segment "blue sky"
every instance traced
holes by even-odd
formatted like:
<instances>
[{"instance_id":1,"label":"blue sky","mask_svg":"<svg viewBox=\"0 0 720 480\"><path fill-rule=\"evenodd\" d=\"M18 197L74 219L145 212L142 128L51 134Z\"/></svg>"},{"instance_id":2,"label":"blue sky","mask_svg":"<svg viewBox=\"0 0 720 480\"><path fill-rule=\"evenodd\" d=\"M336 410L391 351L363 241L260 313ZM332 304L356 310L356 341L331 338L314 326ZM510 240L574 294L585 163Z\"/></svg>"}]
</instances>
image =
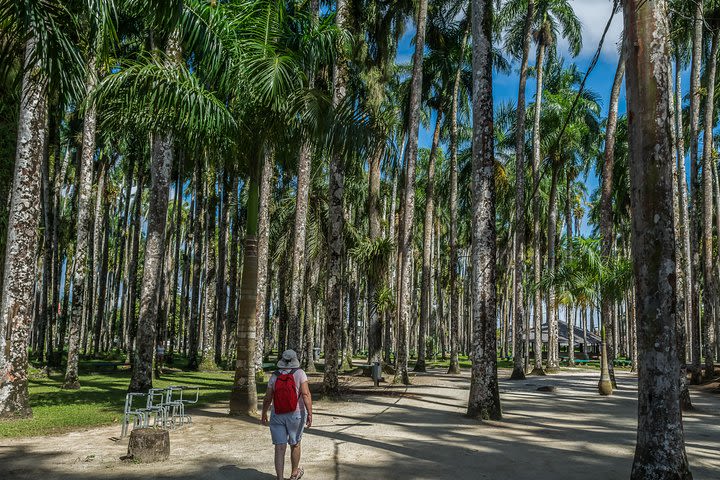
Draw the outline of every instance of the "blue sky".
<instances>
[{"instance_id":1,"label":"blue sky","mask_svg":"<svg viewBox=\"0 0 720 480\"><path fill-rule=\"evenodd\" d=\"M587 70L594 55L611 12L612 2L608 0L573 0L571 2L582 24L583 32L583 48L578 57L572 58L568 51L567 43L561 39L558 45L558 54L564 56L566 64L576 63L582 72ZM614 18L605 40L599 61L588 79L586 87L600 95L604 117L607 113L610 92L618 61L618 44L622 30L622 11L614 16ZM509 75L494 74L494 101L496 106L509 100L515 103L517 99L518 81L518 65L514 64ZM414 35L414 29L410 29L401 41L397 59L398 62L409 63L413 52L412 40ZM430 147L432 138L430 130L421 127L419 142L420 147ZM585 180L587 192L592 193L598 186L598 177L592 171ZM527 103L533 102L535 87L534 79L529 79L527 87ZM624 84L623 86L619 109L622 115L625 111ZM534 45L531 51L530 65L534 66ZM589 233L585 226L583 234Z\"/></svg>"}]
</instances>

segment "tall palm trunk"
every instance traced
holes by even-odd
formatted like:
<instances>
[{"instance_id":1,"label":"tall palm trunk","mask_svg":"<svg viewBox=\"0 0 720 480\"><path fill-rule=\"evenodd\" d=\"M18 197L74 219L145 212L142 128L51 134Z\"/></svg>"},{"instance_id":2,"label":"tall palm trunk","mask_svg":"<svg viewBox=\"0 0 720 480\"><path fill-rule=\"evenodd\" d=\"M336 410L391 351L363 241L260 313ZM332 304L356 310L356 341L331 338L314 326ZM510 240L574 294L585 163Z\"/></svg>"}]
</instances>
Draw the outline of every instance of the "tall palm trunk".
<instances>
[{"instance_id":1,"label":"tall palm trunk","mask_svg":"<svg viewBox=\"0 0 720 480\"><path fill-rule=\"evenodd\" d=\"M372 270L368 273L367 280L368 316L368 363L380 362L380 358L382 346L382 324L377 306L378 295L382 279L382 273ZM368 212L369 238L372 243L380 239L382 235L379 204L381 179L381 160L385 151L384 143L381 142L381 146L377 146L369 161L368 169L369 181Z\"/></svg>"},{"instance_id":2,"label":"tall palm trunk","mask_svg":"<svg viewBox=\"0 0 720 480\"><path fill-rule=\"evenodd\" d=\"M217 287L216 283L217 279L216 221L217 215L216 209L217 205L216 182L215 169L208 164L206 186L207 192L205 214L205 244L206 252L205 263L204 288L205 308L203 318L202 339L202 359L199 369L204 370L213 370L218 369L215 360L215 334L218 308Z\"/></svg>"},{"instance_id":3,"label":"tall palm trunk","mask_svg":"<svg viewBox=\"0 0 720 480\"><path fill-rule=\"evenodd\" d=\"M696 2L694 17L694 27L692 57L690 77L690 114L689 125L691 178L690 182L691 206L692 217L690 223L691 253L692 257L690 270L691 292L691 303L689 307L691 315L690 341L691 345L691 383L698 384L701 380L701 371L700 362L701 358L700 309L700 253L699 249L700 215L700 196L698 146L700 105L701 99L700 76L703 52L703 33L705 21L703 17L703 2Z\"/></svg>"},{"instance_id":4,"label":"tall palm trunk","mask_svg":"<svg viewBox=\"0 0 720 480\"><path fill-rule=\"evenodd\" d=\"M304 142L299 151L294 233L293 246L290 295L289 328L288 346L296 351L302 364L306 366L313 363L313 358L305 358L304 352L303 331L301 308L305 295L305 283L306 265L305 252L307 215L311 169L312 149L308 142ZM312 0L309 5L309 13L313 21L317 21L319 13L319 4L318 0ZM314 72L308 69L309 88L314 88ZM306 323L313 320L306 315L304 317ZM307 324L304 328L307 332Z\"/></svg>"},{"instance_id":5,"label":"tall palm trunk","mask_svg":"<svg viewBox=\"0 0 720 480\"><path fill-rule=\"evenodd\" d=\"M611 258L613 245L613 229L612 196L615 154L614 156L620 92L625 70L625 54L620 56L612 86L606 130L604 160L602 172L602 180L600 204L600 219L601 253L606 262ZM610 317L612 302L606 295L601 297L601 320L606 327L606 331L612 328L612 322L607 321ZM601 358L601 362L606 363L611 377L612 386L615 385L613 362L614 356L614 350L610 340L607 350L608 355ZM612 331L609 339L613 338ZM607 338L603 335L603 341Z\"/></svg>"},{"instance_id":6,"label":"tall palm trunk","mask_svg":"<svg viewBox=\"0 0 720 480\"><path fill-rule=\"evenodd\" d=\"M140 308L133 365L133 373L129 388L130 392L145 392L152 387L152 377L156 338L156 329L161 280L165 248L165 230L167 214L170 178L173 158L173 137L168 134L155 134L153 140L150 172L151 178L147 224L147 238L145 254L142 287L140 297ZM168 52L175 52L169 44Z\"/></svg>"},{"instance_id":7,"label":"tall palm trunk","mask_svg":"<svg viewBox=\"0 0 720 480\"><path fill-rule=\"evenodd\" d=\"M172 285L171 279L172 273L175 269L176 257L172 254L173 250L172 238L173 226L168 224L165 234L165 241L164 264L161 275L161 280L159 288L159 300L158 313L156 321L156 343L158 346L165 345L168 333L168 320L170 316L170 297ZM159 378L162 372L162 368L160 364L156 362L155 367L156 376Z\"/></svg>"},{"instance_id":8,"label":"tall palm trunk","mask_svg":"<svg viewBox=\"0 0 720 480\"><path fill-rule=\"evenodd\" d=\"M91 277L88 266L90 242L91 214L91 205L94 159L96 148L96 132L97 112L95 104L91 104L87 109L83 121L83 138L78 177L76 241L73 280L72 311L70 317L68 343L68 357L65 378L63 388L72 389L80 388L78 369L79 351L81 340L81 330L86 298L86 293L92 293L92 284L88 281ZM88 71L86 81L86 92L92 92L97 83L96 60L94 51L88 61ZM88 286L90 291L86 292Z\"/></svg>"},{"instance_id":9,"label":"tall palm trunk","mask_svg":"<svg viewBox=\"0 0 720 480\"><path fill-rule=\"evenodd\" d=\"M431 267L432 234L434 224L435 166L440 136L440 129L443 115L442 110L438 110L435 127L429 159L425 200L426 198L423 237L423 255L421 287L421 300L419 324L419 331L417 341L417 360L413 371L426 372L425 362L427 329L430 321L431 297L431 286L432 282Z\"/></svg>"},{"instance_id":10,"label":"tall palm trunk","mask_svg":"<svg viewBox=\"0 0 720 480\"><path fill-rule=\"evenodd\" d=\"M720 266L715 262L713 272L715 276L715 290L713 298L713 302L715 306L715 318L713 323L712 340L710 344L711 350L715 352L715 356L720 355L718 339L720 339L720 323L717 319L717 313L720 306L718 303L718 288L720 288L720 284L718 284L718 276L720 273ZM716 232L720 232L720 214L716 212L720 212L720 179L718 176L718 169L717 162L713 160L712 165L713 187L713 196L714 200L713 204L716 208L715 223Z\"/></svg>"},{"instance_id":11,"label":"tall palm trunk","mask_svg":"<svg viewBox=\"0 0 720 480\"><path fill-rule=\"evenodd\" d=\"M453 95L451 107L450 154L450 228L449 237L450 259L449 277L450 300L449 304L450 316L451 355L448 373L455 374L460 373L457 351L457 339L459 308L459 291L457 283L458 255L457 243L458 225L458 209L457 205L458 191L458 111L459 93L464 56L470 31L470 25L468 25L463 36L459 58L453 86ZM443 360L445 355L444 335L443 337ZM451 346L455 337L455 348Z\"/></svg>"},{"instance_id":12,"label":"tall palm trunk","mask_svg":"<svg viewBox=\"0 0 720 480\"><path fill-rule=\"evenodd\" d=\"M535 285L539 284L541 277L542 260L541 247L540 204L537 192L540 182L540 117L542 105L543 82L545 53L545 45L542 41L537 47L536 64L536 93L532 137L533 141L532 156L533 191L533 278ZM524 359L528 352L523 352L523 323L521 315L517 315L513 311L513 328L514 342L512 379L524 379ZM533 317L536 355L540 359L540 368L542 361L542 336L541 332L542 316L542 302L540 289L536 287L533 300ZM513 309L523 302L523 296L519 288L514 295ZM548 362L550 359L550 344L548 344ZM518 276L516 271L514 282L519 282ZM516 269L521 268L516 259ZM535 362L537 369L538 359L536 358Z\"/></svg>"},{"instance_id":13,"label":"tall palm trunk","mask_svg":"<svg viewBox=\"0 0 720 480\"><path fill-rule=\"evenodd\" d=\"M390 219L388 230L388 239L394 243L399 242L399 239L396 240L396 220L398 216L396 213L396 209L398 183L400 174L398 166L401 159L403 159L406 146L405 138L403 137L400 155L394 165L393 172L393 183L391 195ZM391 360L393 322L390 318L396 318L396 312L391 312L385 311L385 317L384 340L384 361L389 364ZM399 255L395 259L391 251L390 266L388 270L388 283L393 292L393 298L397 298L398 293L397 284L397 267Z\"/></svg>"},{"instance_id":14,"label":"tall palm trunk","mask_svg":"<svg viewBox=\"0 0 720 480\"><path fill-rule=\"evenodd\" d=\"M28 365L27 347L32 319L33 295L35 276L35 253L37 248L40 211L41 170L43 155L46 147L48 110L46 94L47 81L43 73L39 73L33 64L37 42L32 37L25 44L24 63L25 67L22 82L16 154L8 222L2 289L0 300L0 378L0 419L29 417L32 413L29 401L27 369Z\"/></svg>"},{"instance_id":15,"label":"tall palm trunk","mask_svg":"<svg viewBox=\"0 0 720 480\"><path fill-rule=\"evenodd\" d=\"M473 136L472 181L473 206L472 221L473 241L472 245L473 335L471 355L473 362L467 416L483 420L500 420L502 416L497 375L496 322L497 315L496 296L495 166L493 132L492 60L492 0L472 0L473 48Z\"/></svg>"},{"instance_id":16,"label":"tall palm trunk","mask_svg":"<svg viewBox=\"0 0 720 480\"><path fill-rule=\"evenodd\" d=\"M95 308L93 336L93 354L98 355L100 351L100 344L104 315L104 305L107 274L107 254L104 249L107 229L106 220L109 206L107 201L106 186L108 163L107 159L99 161L95 205L93 229L93 255L94 281L95 285L91 291L94 298L93 304Z\"/></svg>"},{"instance_id":17,"label":"tall palm trunk","mask_svg":"<svg viewBox=\"0 0 720 480\"><path fill-rule=\"evenodd\" d=\"M106 315L106 302L108 275L109 253L109 239L111 232L109 220L109 204L106 197L103 201L102 212L100 217L97 221L102 225L101 240L99 247L101 253L99 259L98 269L96 311L95 318L94 351L96 355L100 352L100 340L107 331L105 319Z\"/></svg>"},{"instance_id":18,"label":"tall palm trunk","mask_svg":"<svg viewBox=\"0 0 720 480\"><path fill-rule=\"evenodd\" d=\"M121 342L123 337L121 330L120 332L117 325L122 325L123 312L123 299L126 295L120 296L120 287L123 282L123 267L125 263L125 257L126 247L130 229L130 207L132 186L134 170L134 157L129 156L127 160L128 162L124 180L125 184L123 207L123 214L118 216L116 229L118 232L118 245L116 248L116 256L114 276L116 280L113 286L114 290L113 298L117 299L112 305L113 311L113 318L111 328L111 344L116 334ZM125 290L128 286L125 282Z\"/></svg>"},{"instance_id":19,"label":"tall palm trunk","mask_svg":"<svg viewBox=\"0 0 720 480\"><path fill-rule=\"evenodd\" d=\"M277 315L278 319L277 326L278 330L277 341L277 351L280 353L287 349L287 322L288 318L287 293L287 283L288 277L285 275L278 275L278 302ZM285 253L280 261L280 271L284 272L289 268L288 263L288 254Z\"/></svg>"},{"instance_id":20,"label":"tall palm trunk","mask_svg":"<svg viewBox=\"0 0 720 480\"><path fill-rule=\"evenodd\" d=\"M315 327L314 323L315 313L315 302L313 296L310 292L306 281L305 289L305 300L304 337L304 342L303 369L309 373L313 373L317 372L314 361L314 339ZM307 279L311 275L310 266L307 266L306 277Z\"/></svg>"},{"instance_id":21,"label":"tall palm trunk","mask_svg":"<svg viewBox=\"0 0 720 480\"><path fill-rule=\"evenodd\" d=\"M258 301L256 312L256 348L254 357L256 378L265 380L264 372L262 369L263 358L270 353L272 346L272 328L271 321L272 281L273 275L271 259L267 253L269 249L269 234L264 237L260 236L258 247L259 254L265 252L265 261L258 265L258 285L265 283L265 290L262 292L258 291L258 298L264 299L264 306ZM262 210L259 225L259 231L268 231L268 228L262 229L263 221L265 221L265 225L269 225L269 214L265 214L265 220L263 216ZM270 178L272 178L272 172L269 172Z\"/></svg>"},{"instance_id":22,"label":"tall palm trunk","mask_svg":"<svg viewBox=\"0 0 720 480\"><path fill-rule=\"evenodd\" d=\"M415 197L415 168L418 146L420 104L422 91L423 59L428 0L420 0L416 25L415 49L414 51L408 115L408 143L405 170L404 214L400 231L399 251L401 259L400 268L400 276L398 340L398 351L396 365L396 377L394 381L409 385L409 378L407 370L408 354L408 328L411 321L412 313L411 269L413 249L412 237L414 221ZM457 328L453 332L455 340L453 344L456 357L457 355Z\"/></svg>"},{"instance_id":23,"label":"tall palm trunk","mask_svg":"<svg viewBox=\"0 0 720 480\"><path fill-rule=\"evenodd\" d=\"M228 279L229 284L228 291L227 330L225 348L227 358L226 363L228 366L232 365L235 357L237 322L236 311L237 301L238 273L238 252L240 244L240 218L238 204L239 177L236 172L232 172L232 176L228 207L230 223L231 227L230 232L230 251Z\"/></svg>"},{"instance_id":24,"label":"tall palm trunk","mask_svg":"<svg viewBox=\"0 0 720 480\"><path fill-rule=\"evenodd\" d=\"M679 259L678 277L682 290L678 296L678 316L677 320L678 336L678 349L681 360L681 400L683 409L687 410L692 408L687 379L688 365L688 332L691 318L692 292L691 252L690 243L690 224L688 210L687 176L685 161L685 147L682 114L682 91L681 87L682 61L678 51L675 58L675 83L675 129L677 152L677 175L678 205L679 213L677 221L679 236L681 243Z\"/></svg>"},{"instance_id":25,"label":"tall palm trunk","mask_svg":"<svg viewBox=\"0 0 720 480\"><path fill-rule=\"evenodd\" d=\"M185 237L183 253L182 290L179 317L179 323L182 333L178 337L178 351L189 357L188 350L189 341L188 340L191 321L188 314L191 310L190 296L191 274L191 262L192 234L191 225L194 225L194 199L189 207L187 225L185 233ZM180 341L183 345L179 345Z\"/></svg>"},{"instance_id":26,"label":"tall palm trunk","mask_svg":"<svg viewBox=\"0 0 720 480\"><path fill-rule=\"evenodd\" d=\"M126 273L125 275L128 292L125 304L125 323L124 328L125 342L127 353L127 363L131 363L133 358L134 343L136 334L136 307L138 284L138 276L137 267L139 256L139 248L142 222L141 224L142 199L145 179L145 174L140 166L139 168L135 196L135 200L132 224L132 235L130 238L129 249L130 253L126 267Z\"/></svg>"},{"instance_id":27,"label":"tall palm trunk","mask_svg":"<svg viewBox=\"0 0 720 480\"><path fill-rule=\"evenodd\" d=\"M70 162L71 153L71 144L68 142L62 162L55 166L53 174L54 178L53 191L52 214L53 219L52 226L52 252L53 256L52 261L53 268L52 277L52 288L53 310L55 312L59 303L60 295L60 283L62 260L60 248L60 239L61 205L62 200L61 194L65 181L67 169ZM63 345L61 342L56 353L53 357L52 348L53 341L48 342L48 364L59 368ZM61 330L58 322L58 332L62 331Z\"/></svg>"},{"instance_id":28,"label":"tall palm trunk","mask_svg":"<svg viewBox=\"0 0 720 480\"><path fill-rule=\"evenodd\" d=\"M221 208L218 213L219 222L217 246L217 273L216 284L217 310L215 322L214 350L215 356L214 360L216 365L221 365L223 352L223 337L225 329L226 317L227 295L226 262L227 263L226 251L227 243L227 229L229 221L228 213L229 181L229 177L225 167L218 181L222 183L221 204Z\"/></svg>"},{"instance_id":29,"label":"tall palm trunk","mask_svg":"<svg viewBox=\"0 0 720 480\"><path fill-rule=\"evenodd\" d=\"M702 182L703 201L702 210L702 247L703 269L703 288L702 292L703 308L703 355L705 359L705 366L704 379L709 381L714 378L714 332L716 312L716 297L717 297L713 256L713 187L712 172L714 159L712 154L713 142L714 94L718 51L720 47L719 35L720 30L713 30L710 55L708 59L707 90L705 109L703 149Z\"/></svg>"},{"instance_id":30,"label":"tall palm trunk","mask_svg":"<svg viewBox=\"0 0 720 480\"><path fill-rule=\"evenodd\" d=\"M54 312L52 295L52 261L53 253L52 249L53 213L51 208L52 202L50 190L50 173L49 169L50 155L46 153L43 157L41 179L42 217L43 232L42 247L42 269L39 311L38 316L39 329L37 342L37 360L42 364L46 362L45 353L46 343L49 347L47 361L48 366L52 361L52 321ZM56 148L56 164L59 168L59 142ZM2 284L0 280L0 292L2 289ZM46 147L45 152L49 151Z\"/></svg>"},{"instance_id":31,"label":"tall palm trunk","mask_svg":"<svg viewBox=\"0 0 720 480\"><path fill-rule=\"evenodd\" d=\"M674 273L675 267L675 240L673 224L672 177L673 148L671 143L672 119L670 100L672 93L667 16L665 1L625 0L623 9L625 21L625 44L627 51L627 88L630 141L630 171L632 214L632 239L633 265L637 298L637 325L639 360L637 441L631 479L691 479L684 444L678 375L681 361L678 356L675 325L676 305Z\"/></svg>"},{"instance_id":32,"label":"tall palm trunk","mask_svg":"<svg viewBox=\"0 0 720 480\"><path fill-rule=\"evenodd\" d=\"M572 219L573 215L571 194L572 190L572 182L571 167L566 167L566 176L565 215L566 237L568 245L567 249L568 258L572 260L573 245L572 238L573 234L572 223ZM568 364L572 367L575 363L575 337L574 333L575 321L575 311L571 303L566 308L566 320L568 335Z\"/></svg>"},{"instance_id":33,"label":"tall palm trunk","mask_svg":"<svg viewBox=\"0 0 720 480\"><path fill-rule=\"evenodd\" d=\"M238 313L238 321L236 337L236 370L230 398L230 415L253 415L257 408L257 399L255 371L257 361L256 338L264 332L265 297L267 290L267 261L269 234L269 224L268 217L272 174L274 166L273 151L269 147L262 160L262 169L250 177L247 211L246 233L243 252L243 266ZM262 363L262 347L261 345L259 362Z\"/></svg>"},{"instance_id":34,"label":"tall palm trunk","mask_svg":"<svg viewBox=\"0 0 720 480\"><path fill-rule=\"evenodd\" d=\"M513 300L512 313L515 325L521 324L524 317L523 289L525 249L525 144L526 86L528 70L530 45L532 40L532 20L535 14L535 0L529 0L523 31L523 45L520 72L516 117L515 146L516 165L515 208L515 236L514 253L515 259L513 281ZM543 375L542 359L541 312L534 310L533 316L534 330L534 363L533 374ZM525 378L524 364L521 369L519 362L523 358L519 358L515 361L511 379L521 379ZM534 305L535 309L539 307L539 302ZM534 254L539 258L539 251Z\"/></svg>"},{"instance_id":35,"label":"tall palm trunk","mask_svg":"<svg viewBox=\"0 0 720 480\"><path fill-rule=\"evenodd\" d=\"M325 341L325 366L323 384L324 395L334 397L339 396L338 373L338 360L341 343L341 335L343 313L342 302L344 239L344 184L345 170L344 159L341 152L334 152L331 157L329 166L328 205L328 272ZM333 106L338 107L345 100L349 74L347 59L341 54L336 60L333 73ZM350 17L350 6L346 0L338 0L336 6L336 26L342 31L348 28Z\"/></svg>"},{"instance_id":36,"label":"tall palm trunk","mask_svg":"<svg viewBox=\"0 0 720 480\"><path fill-rule=\"evenodd\" d=\"M302 344L301 306L303 298L303 293L305 269L305 255L306 231L312 151L310 145L304 143L301 148L298 160L298 169L294 231L290 293L289 314L288 324L289 328L288 343L288 348L295 350L301 358L303 353Z\"/></svg>"},{"instance_id":37,"label":"tall palm trunk","mask_svg":"<svg viewBox=\"0 0 720 480\"><path fill-rule=\"evenodd\" d=\"M558 171L560 167L557 163L557 160L553 159L553 163L551 181L551 186L548 203L547 252L547 268L548 272L554 272L556 255L555 251L557 222L558 211L557 204L557 195ZM548 348L547 371L557 371L559 368L559 342L558 325L557 306L554 288L552 285L548 289L546 307L546 314L548 326Z\"/></svg>"},{"instance_id":38,"label":"tall palm trunk","mask_svg":"<svg viewBox=\"0 0 720 480\"><path fill-rule=\"evenodd\" d=\"M151 182L147 223L147 234L138 326L132 377L129 388L130 392L145 392L152 387L153 364L156 340L156 328L161 281L165 248L165 235L168 206L169 188L174 152L174 138L170 133L153 134L150 171L151 175ZM167 41L166 52L169 61L181 62L180 32L175 30Z\"/></svg>"},{"instance_id":39,"label":"tall palm trunk","mask_svg":"<svg viewBox=\"0 0 720 480\"><path fill-rule=\"evenodd\" d=\"M192 300L187 328L188 330L188 356L189 358L188 369L197 369L199 366L199 329L201 286L201 266L203 247L203 224L205 219L204 210L204 185L202 179L202 162L195 160L193 179L194 193L194 200L193 247L192 278Z\"/></svg>"},{"instance_id":40,"label":"tall palm trunk","mask_svg":"<svg viewBox=\"0 0 720 480\"><path fill-rule=\"evenodd\" d=\"M447 343L446 339L447 333L446 318L445 320L444 295L438 268L436 269L435 274L435 287L437 294L438 333L440 345L441 360L445 360L447 357Z\"/></svg>"},{"instance_id":41,"label":"tall palm trunk","mask_svg":"<svg viewBox=\"0 0 720 480\"><path fill-rule=\"evenodd\" d=\"M174 235L175 239L174 250L174 260L175 264L172 273L172 285L170 289L171 301L170 308L168 312L169 326L169 344L166 357L171 361L177 344L176 340L178 329L178 323L182 320L176 315L180 273L183 266L180 250L182 242L183 194L183 170L184 156L181 151L178 156L177 169L177 174L175 186L175 216ZM183 276L183 283L187 283L187 277Z\"/></svg>"}]
</instances>

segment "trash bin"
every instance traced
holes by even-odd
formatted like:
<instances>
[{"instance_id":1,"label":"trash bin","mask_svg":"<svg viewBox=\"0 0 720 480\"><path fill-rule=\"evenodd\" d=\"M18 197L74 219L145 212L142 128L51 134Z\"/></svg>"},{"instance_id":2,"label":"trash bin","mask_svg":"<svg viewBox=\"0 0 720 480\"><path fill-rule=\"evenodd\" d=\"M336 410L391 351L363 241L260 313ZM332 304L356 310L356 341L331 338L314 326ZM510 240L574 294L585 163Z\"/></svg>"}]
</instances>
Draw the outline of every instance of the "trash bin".
<instances>
[{"instance_id":1,"label":"trash bin","mask_svg":"<svg viewBox=\"0 0 720 480\"><path fill-rule=\"evenodd\" d=\"M313 349L313 353L314 361L318 361L320 357L320 348L318 347L314 347Z\"/></svg>"},{"instance_id":2,"label":"trash bin","mask_svg":"<svg viewBox=\"0 0 720 480\"><path fill-rule=\"evenodd\" d=\"M379 382L382 377L382 371L380 362L374 362L372 366L372 376L374 383L375 386L379 386Z\"/></svg>"}]
</instances>

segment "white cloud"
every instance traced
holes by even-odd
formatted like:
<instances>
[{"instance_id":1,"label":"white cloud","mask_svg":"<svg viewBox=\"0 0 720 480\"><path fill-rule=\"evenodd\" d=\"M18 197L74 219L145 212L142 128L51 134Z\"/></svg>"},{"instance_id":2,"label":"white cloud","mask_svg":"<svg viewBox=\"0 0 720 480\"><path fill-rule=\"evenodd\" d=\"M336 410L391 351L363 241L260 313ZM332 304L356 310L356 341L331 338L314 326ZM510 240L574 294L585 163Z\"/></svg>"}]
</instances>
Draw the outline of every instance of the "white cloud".
<instances>
[{"instance_id":1,"label":"white cloud","mask_svg":"<svg viewBox=\"0 0 720 480\"><path fill-rule=\"evenodd\" d=\"M596 51L603 32L611 13L613 4L612 0L572 0L572 5L582 25L583 39L583 48L579 57L592 57ZM615 14L602 49L602 54L607 59L618 60L618 44L623 28L622 11ZM562 38L558 45L560 55L567 55L569 44Z\"/></svg>"}]
</instances>

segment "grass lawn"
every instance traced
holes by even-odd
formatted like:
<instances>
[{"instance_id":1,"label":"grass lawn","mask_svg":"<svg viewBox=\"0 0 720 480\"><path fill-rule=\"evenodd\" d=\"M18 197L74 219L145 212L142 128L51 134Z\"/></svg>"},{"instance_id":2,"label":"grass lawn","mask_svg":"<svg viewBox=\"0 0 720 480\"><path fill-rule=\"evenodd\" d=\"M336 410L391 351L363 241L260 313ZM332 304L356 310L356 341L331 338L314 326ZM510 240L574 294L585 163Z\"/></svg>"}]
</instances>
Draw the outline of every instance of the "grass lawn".
<instances>
[{"instance_id":1,"label":"grass lawn","mask_svg":"<svg viewBox=\"0 0 720 480\"><path fill-rule=\"evenodd\" d=\"M125 396L130 379L130 370L125 370L109 373L90 373L92 362L81 362L81 390L65 390L61 388L64 376L61 372L53 373L49 377L34 375L30 381L30 401L34 416L28 419L0 422L0 438L5 437L35 436L52 434L89 427L118 424L118 434ZM154 382L154 387L162 387L170 385L193 385L201 388L199 405L228 400L233 380L233 372L226 371L210 372L193 372L177 371L165 374ZM259 385L259 391L263 394L267 385Z\"/></svg>"}]
</instances>

